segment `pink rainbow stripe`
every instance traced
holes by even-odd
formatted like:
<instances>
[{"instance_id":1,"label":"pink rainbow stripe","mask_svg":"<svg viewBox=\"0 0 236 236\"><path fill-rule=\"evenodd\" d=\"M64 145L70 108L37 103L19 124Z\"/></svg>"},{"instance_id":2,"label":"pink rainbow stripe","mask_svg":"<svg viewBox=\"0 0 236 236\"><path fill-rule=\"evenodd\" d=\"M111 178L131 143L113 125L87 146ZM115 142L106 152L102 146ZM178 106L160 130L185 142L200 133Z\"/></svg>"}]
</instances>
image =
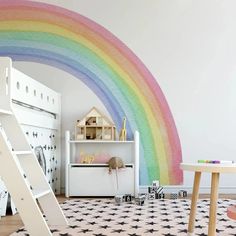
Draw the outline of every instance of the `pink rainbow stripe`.
<instances>
[{"instance_id":1,"label":"pink rainbow stripe","mask_svg":"<svg viewBox=\"0 0 236 236\"><path fill-rule=\"evenodd\" d=\"M46 4L27 1L0 1L0 31L6 31L6 24L1 28L4 23L9 23L8 33L22 31L33 32L33 29L28 30L25 28L26 22L37 32L44 33L50 33L40 27L42 23L51 26L54 30L51 34L62 36L72 41L83 45L98 56L101 65L106 64L111 70L115 71L117 76L112 77L111 81L115 81L121 86L116 89L124 88L136 95L134 99L127 94L127 96L138 107L144 111L146 116L141 119L147 119L147 124L146 129L150 130L151 139L148 140L154 143L152 147L154 151L151 158L147 158L148 152L149 144L143 143L144 154L143 158L147 167L150 160L155 166L141 168L141 172L149 172L145 175L149 177L149 181L154 178L162 178L161 166L167 166L168 172L168 178L164 177L162 182L166 184L176 184L182 182L182 171L178 168L181 161L181 149L179 139L174 121L165 98L155 79L143 64L132 51L125 46L121 41L101 26L85 17L62 8ZM125 113L130 114L131 107L126 104L119 104L126 109ZM140 125L141 121L136 123L132 126L144 131L144 128ZM18 22L19 25L14 29L11 22ZM146 138L146 134L141 134L144 141ZM155 170L160 173L159 176L155 175ZM65 32L69 32L73 35L65 35ZM120 100L117 94L116 100ZM156 130L151 130L152 126ZM121 113L118 109L116 112ZM57 31L58 27L61 31ZM93 44L93 48L89 47ZM162 148L162 152L158 151ZM159 133L158 136L154 133ZM22 22L22 29L20 26ZM131 130L135 129L131 127Z\"/></svg>"}]
</instances>

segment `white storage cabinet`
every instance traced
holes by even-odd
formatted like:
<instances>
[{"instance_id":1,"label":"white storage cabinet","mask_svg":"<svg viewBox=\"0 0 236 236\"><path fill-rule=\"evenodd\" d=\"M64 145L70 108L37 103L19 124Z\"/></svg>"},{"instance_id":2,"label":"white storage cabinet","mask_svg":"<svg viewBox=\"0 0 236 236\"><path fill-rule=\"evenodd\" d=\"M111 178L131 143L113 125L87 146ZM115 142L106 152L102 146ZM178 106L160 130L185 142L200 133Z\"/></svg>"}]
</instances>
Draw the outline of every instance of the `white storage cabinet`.
<instances>
[{"instance_id":1,"label":"white storage cabinet","mask_svg":"<svg viewBox=\"0 0 236 236\"><path fill-rule=\"evenodd\" d=\"M65 135L66 165L66 197L75 196L114 196L117 194L131 194L134 196L138 196L139 186L139 132L135 132L133 141L107 141L101 140L97 141L85 140L71 140L69 131L66 131ZM116 174L116 170L112 170L112 174L108 173L108 164L86 164L76 163L76 160L79 156L81 152L89 154L105 153L109 153L109 155L121 157L124 162L126 167L118 170L118 184L119 188L117 190Z\"/></svg>"}]
</instances>

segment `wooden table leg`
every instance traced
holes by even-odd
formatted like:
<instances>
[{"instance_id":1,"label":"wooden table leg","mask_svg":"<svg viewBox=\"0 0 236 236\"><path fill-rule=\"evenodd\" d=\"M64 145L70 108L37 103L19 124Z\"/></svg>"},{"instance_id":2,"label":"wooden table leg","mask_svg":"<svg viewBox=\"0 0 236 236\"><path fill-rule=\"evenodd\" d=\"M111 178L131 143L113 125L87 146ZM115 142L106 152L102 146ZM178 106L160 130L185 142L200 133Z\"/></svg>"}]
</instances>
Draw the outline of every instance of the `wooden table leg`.
<instances>
[{"instance_id":1,"label":"wooden table leg","mask_svg":"<svg viewBox=\"0 0 236 236\"><path fill-rule=\"evenodd\" d=\"M195 172L194 181L192 196L191 203L191 207L189 219L188 230L188 235L190 235L192 234L194 230L195 220L197 206L197 202L198 198L199 188L201 176L201 172Z\"/></svg>"},{"instance_id":2,"label":"wooden table leg","mask_svg":"<svg viewBox=\"0 0 236 236\"><path fill-rule=\"evenodd\" d=\"M208 232L208 236L215 236L216 234L216 223L217 207L218 195L219 177L219 173L212 173L211 188L210 204L209 221Z\"/></svg>"}]
</instances>

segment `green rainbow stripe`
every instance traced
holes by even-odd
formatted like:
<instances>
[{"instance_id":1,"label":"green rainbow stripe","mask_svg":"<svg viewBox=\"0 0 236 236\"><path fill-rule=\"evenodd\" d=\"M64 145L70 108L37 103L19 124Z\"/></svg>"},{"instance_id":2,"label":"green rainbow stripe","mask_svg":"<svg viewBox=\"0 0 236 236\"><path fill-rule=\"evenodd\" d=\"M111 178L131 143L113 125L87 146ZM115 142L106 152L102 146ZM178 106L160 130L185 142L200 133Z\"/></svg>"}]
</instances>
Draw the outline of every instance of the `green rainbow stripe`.
<instances>
[{"instance_id":1,"label":"green rainbow stripe","mask_svg":"<svg viewBox=\"0 0 236 236\"><path fill-rule=\"evenodd\" d=\"M138 130L140 134L140 179L142 185L148 184L155 179L159 179L162 184L181 184L183 179L183 174L179 167L182 158L179 137L170 110L163 94L155 79L140 60L117 38L101 26L77 13L51 5L28 1L10 0L0 2L0 56L10 56L13 60L24 61L32 61L51 65L66 71L84 82L99 97L106 107L119 131L124 116L127 116L127 125L128 139L132 138L134 130Z\"/></svg>"}]
</instances>

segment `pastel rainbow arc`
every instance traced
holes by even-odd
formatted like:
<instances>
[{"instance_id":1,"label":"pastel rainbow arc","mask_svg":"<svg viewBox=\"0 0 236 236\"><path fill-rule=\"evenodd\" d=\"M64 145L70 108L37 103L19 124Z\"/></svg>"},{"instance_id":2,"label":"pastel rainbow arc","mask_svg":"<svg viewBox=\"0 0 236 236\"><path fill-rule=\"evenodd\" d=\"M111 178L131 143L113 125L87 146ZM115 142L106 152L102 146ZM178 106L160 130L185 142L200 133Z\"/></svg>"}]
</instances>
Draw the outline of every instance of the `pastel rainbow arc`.
<instances>
[{"instance_id":1,"label":"pastel rainbow arc","mask_svg":"<svg viewBox=\"0 0 236 236\"><path fill-rule=\"evenodd\" d=\"M128 120L127 127L130 139L134 130L139 130L141 141L141 184L148 184L154 179L160 179L162 184L178 184L182 182L184 176L178 166L182 159L179 139L172 115L164 96L155 79L143 64L123 43L102 27L94 22L78 14L59 7L46 4L27 1L0 1L0 54L11 56L14 60L33 61L52 65L68 72L84 82L88 87L94 91L104 104L111 115L119 130L121 126L122 119L125 115Z\"/></svg>"}]
</instances>

